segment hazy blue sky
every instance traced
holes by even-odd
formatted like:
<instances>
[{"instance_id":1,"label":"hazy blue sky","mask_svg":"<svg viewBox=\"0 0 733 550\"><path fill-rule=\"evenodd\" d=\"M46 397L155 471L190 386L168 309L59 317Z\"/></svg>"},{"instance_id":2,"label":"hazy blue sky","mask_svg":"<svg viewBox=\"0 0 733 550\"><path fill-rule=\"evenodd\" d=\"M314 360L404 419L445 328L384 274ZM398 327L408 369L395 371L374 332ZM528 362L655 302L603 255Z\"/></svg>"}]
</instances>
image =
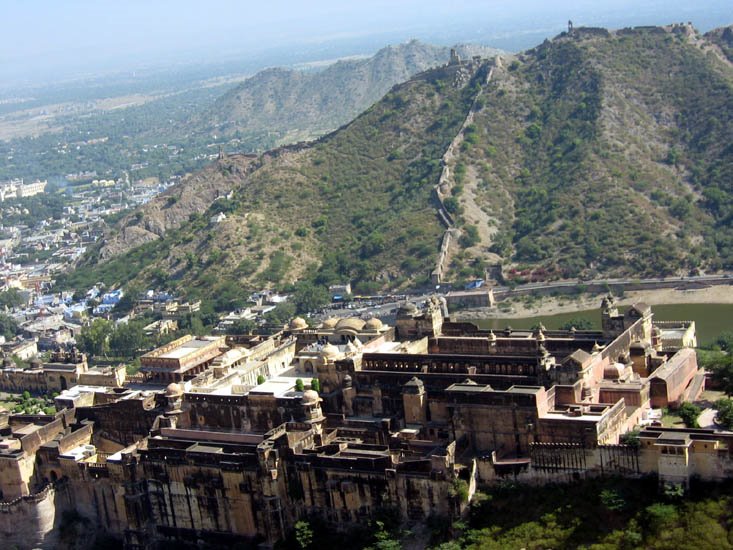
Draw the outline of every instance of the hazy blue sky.
<instances>
[{"instance_id":1,"label":"hazy blue sky","mask_svg":"<svg viewBox=\"0 0 733 550\"><path fill-rule=\"evenodd\" d=\"M569 17L579 24L620 26L690 20L703 29L733 23L733 0L559 0L555 1L523 0L488 1L448 0L378 0L357 2L352 0L240 0L0 0L0 79L55 77L106 70L129 69L142 64L151 65L170 62L215 60L219 57L240 55L270 48L293 47L348 40L374 43L377 36L393 42L415 37L436 42L478 41L506 48L516 43L528 48L542 35L550 36L563 28ZM524 43L517 38L526 35Z\"/></svg>"}]
</instances>

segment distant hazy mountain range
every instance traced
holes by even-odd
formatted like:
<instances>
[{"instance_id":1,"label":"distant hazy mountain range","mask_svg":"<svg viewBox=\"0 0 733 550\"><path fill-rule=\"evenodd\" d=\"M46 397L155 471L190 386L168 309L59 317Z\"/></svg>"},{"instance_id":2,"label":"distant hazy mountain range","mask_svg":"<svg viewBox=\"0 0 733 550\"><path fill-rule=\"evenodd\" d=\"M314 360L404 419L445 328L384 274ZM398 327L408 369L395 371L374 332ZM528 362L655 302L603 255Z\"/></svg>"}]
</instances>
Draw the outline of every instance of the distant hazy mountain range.
<instances>
[{"instance_id":1,"label":"distant hazy mountain range","mask_svg":"<svg viewBox=\"0 0 733 550\"><path fill-rule=\"evenodd\" d=\"M451 48L428 45L414 40L407 43L381 49L374 56L362 59L338 61L321 70L303 70L276 68L261 71L219 98L209 110L194 117L193 122L198 129L222 135L239 134L253 141L262 142L261 136L273 138L277 144L287 143L314 138L335 129L351 120L382 97L392 87L423 71L448 62ZM478 55L489 57L497 54L500 50L476 45L459 45L454 47L462 58Z\"/></svg>"}]
</instances>

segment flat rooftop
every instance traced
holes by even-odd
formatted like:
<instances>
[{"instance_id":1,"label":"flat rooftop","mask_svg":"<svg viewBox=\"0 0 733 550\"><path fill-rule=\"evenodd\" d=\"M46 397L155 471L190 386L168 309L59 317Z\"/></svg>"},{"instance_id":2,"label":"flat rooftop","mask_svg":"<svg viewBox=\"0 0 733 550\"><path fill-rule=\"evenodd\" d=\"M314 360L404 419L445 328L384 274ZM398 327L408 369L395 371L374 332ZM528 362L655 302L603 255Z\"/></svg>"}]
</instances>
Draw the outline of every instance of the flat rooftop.
<instances>
[{"instance_id":1,"label":"flat rooftop","mask_svg":"<svg viewBox=\"0 0 733 550\"><path fill-rule=\"evenodd\" d=\"M290 377L278 376L270 379L252 388L249 393L252 394L271 394L277 397L293 391L298 377ZM309 383L309 380L303 380L305 384Z\"/></svg>"},{"instance_id":2,"label":"flat rooftop","mask_svg":"<svg viewBox=\"0 0 733 550\"><path fill-rule=\"evenodd\" d=\"M195 339L184 343L182 345L158 356L161 358L180 359L200 349L211 345L216 342L213 340Z\"/></svg>"},{"instance_id":3,"label":"flat rooftop","mask_svg":"<svg viewBox=\"0 0 733 550\"><path fill-rule=\"evenodd\" d=\"M687 329L683 328L668 329L662 328L660 329L661 339L682 339L687 333Z\"/></svg>"}]
</instances>

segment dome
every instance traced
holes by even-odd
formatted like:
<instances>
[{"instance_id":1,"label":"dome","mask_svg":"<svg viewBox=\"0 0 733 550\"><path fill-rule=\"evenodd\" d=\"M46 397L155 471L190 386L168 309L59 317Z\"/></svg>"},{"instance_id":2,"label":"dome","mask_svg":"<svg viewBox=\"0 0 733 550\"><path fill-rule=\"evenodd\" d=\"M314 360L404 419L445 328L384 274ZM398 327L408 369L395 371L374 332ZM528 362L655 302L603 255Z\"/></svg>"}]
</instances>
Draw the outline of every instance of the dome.
<instances>
[{"instance_id":1,"label":"dome","mask_svg":"<svg viewBox=\"0 0 733 550\"><path fill-rule=\"evenodd\" d=\"M377 331L382 329L383 328L383 324L380 319L379 319L375 317L371 317L365 324L364 328Z\"/></svg>"},{"instance_id":2,"label":"dome","mask_svg":"<svg viewBox=\"0 0 733 550\"><path fill-rule=\"evenodd\" d=\"M13 361L11 357L7 356L3 358L2 365L5 368L13 368L17 367L16 363Z\"/></svg>"},{"instance_id":3,"label":"dome","mask_svg":"<svg viewBox=\"0 0 733 550\"><path fill-rule=\"evenodd\" d=\"M171 383L166 387L165 394L168 397L174 397L182 395L183 390L179 384L175 383Z\"/></svg>"},{"instance_id":4,"label":"dome","mask_svg":"<svg viewBox=\"0 0 733 550\"><path fill-rule=\"evenodd\" d=\"M416 314L418 310L414 303L410 302L406 302L400 306L397 313L399 315L412 315Z\"/></svg>"},{"instance_id":5,"label":"dome","mask_svg":"<svg viewBox=\"0 0 733 550\"><path fill-rule=\"evenodd\" d=\"M337 347L332 344L328 343L324 345L321 351L321 355L324 357L333 358L339 355L339 351Z\"/></svg>"},{"instance_id":6,"label":"dome","mask_svg":"<svg viewBox=\"0 0 733 550\"><path fill-rule=\"evenodd\" d=\"M605 367L603 373L603 378L610 380L617 380L622 378L625 370L625 366L620 363L613 363L615 364L610 364Z\"/></svg>"},{"instance_id":7,"label":"dome","mask_svg":"<svg viewBox=\"0 0 733 550\"><path fill-rule=\"evenodd\" d=\"M362 331L366 323L361 319L352 317L339 320L335 328L336 331L342 333L350 333L354 334Z\"/></svg>"},{"instance_id":8,"label":"dome","mask_svg":"<svg viewBox=\"0 0 733 550\"><path fill-rule=\"evenodd\" d=\"M303 405L312 405L317 404L320 400L318 392L309 389L303 392L302 401Z\"/></svg>"},{"instance_id":9,"label":"dome","mask_svg":"<svg viewBox=\"0 0 733 550\"><path fill-rule=\"evenodd\" d=\"M301 330L307 328L307 324L305 320L301 317L296 317L291 321L289 326L291 330Z\"/></svg>"},{"instance_id":10,"label":"dome","mask_svg":"<svg viewBox=\"0 0 733 550\"><path fill-rule=\"evenodd\" d=\"M336 325L338 323L338 319L333 317L327 319L322 322L321 327L321 328L326 329L333 329Z\"/></svg>"},{"instance_id":11,"label":"dome","mask_svg":"<svg viewBox=\"0 0 733 550\"><path fill-rule=\"evenodd\" d=\"M30 361L29 363L31 367L32 368L36 368L41 367L43 363L42 363L41 359L38 356L34 356Z\"/></svg>"}]
</instances>

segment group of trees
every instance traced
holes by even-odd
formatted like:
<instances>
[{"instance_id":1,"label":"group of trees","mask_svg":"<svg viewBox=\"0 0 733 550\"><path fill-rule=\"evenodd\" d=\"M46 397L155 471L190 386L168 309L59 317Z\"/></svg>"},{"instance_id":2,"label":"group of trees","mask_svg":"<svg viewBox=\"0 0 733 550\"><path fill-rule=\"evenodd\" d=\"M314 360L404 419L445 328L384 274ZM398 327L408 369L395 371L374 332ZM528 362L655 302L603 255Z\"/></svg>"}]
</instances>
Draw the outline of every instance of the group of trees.
<instances>
[{"instance_id":1,"label":"group of trees","mask_svg":"<svg viewBox=\"0 0 733 550\"><path fill-rule=\"evenodd\" d=\"M12 411L17 414L41 414L52 415L56 413L54 403L54 399L59 393L54 393L51 395L44 395L37 397L32 397L29 391L24 391L22 394L14 399L15 404Z\"/></svg>"},{"instance_id":2,"label":"group of trees","mask_svg":"<svg viewBox=\"0 0 733 550\"><path fill-rule=\"evenodd\" d=\"M720 334L708 347L710 349L698 350L698 361L701 367L711 373L712 380L716 387L723 391L727 397L717 400L713 406L716 411L715 422L727 429L733 429L733 390L733 333L726 331Z\"/></svg>"},{"instance_id":3,"label":"group of trees","mask_svg":"<svg viewBox=\"0 0 733 550\"><path fill-rule=\"evenodd\" d=\"M11 317L5 314L0 313L0 335L4 336L6 340L11 340L17 335L18 331L18 325L16 321Z\"/></svg>"},{"instance_id":4,"label":"group of trees","mask_svg":"<svg viewBox=\"0 0 733 550\"><path fill-rule=\"evenodd\" d=\"M686 427L691 428L699 428L698 419L702 411L700 407L690 402L684 402L679 408L677 412L680 417L683 421Z\"/></svg>"},{"instance_id":5,"label":"group of trees","mask_svg":"<svg viewBox=\"0 0 733 550\"><path fill-rule=\"evenodd\" d=\"M320 393L321 387L320 382L318 378L313 378L310 382L310 389ZM295 383L295 390L301 392L305 390L305 384L302 379L298 378ZM259 378L257 383L261 383L259 380Z\"/></svg>"},{"instance_id":6,"label":"group of trees","mask_svg":"<svg viewBox=\"0 0 733 550\"><path fill-rule=\"evenodd\" d=\"M91 356L102 357L110 354L116 357L127 358L133 358L137 356L140 350L152 344L143 332L144 320L132 320L127 323L114 324L110 321L101 318L97 318L83 328L77 339L77 344L80 349Z\"/></svg>"},{"instance_id":7,"label":"group of trees","mask_svg":"<svg viewBox=\"0 0 733 550\"><path fill-rule=\"evenodd\" d=\"M0 293L0 308L6 308L11 310L15 308L23 306L27 303L27 295L24 295L22 292L15 288L9 288L9 289Z\"/></svg>"},{"instance_id":8,"label":"group of trees","mask_svg":"<svg viewBox=\"0 0 733 550\"><path fill-rule=\"evenodd\" d=\"M714 343L711 350L698 350L698 361L701 366L711 373L712 378L715 384L728 396L733 395L733 334L725 332L721 334Z\"/></svg>"},{"instance_id":9,"label":"group of trees","mask_svg":"<svg viewBox=\"0 0 733 550\"><path fill-rule=\"evenodd\" d=\"M448 518L429 518L421 529L403 530L396 519L382 511L369 521L346 532L326 528L318 518L304 519L298 522L282 548L301 550L349 545L354 550L394 550L417 547L439 550L500 550L512 548L539 550L549 548L583 548L597 550L609 550L621 548L671 549L682 548L732 548L729 538L730 508L733 502L730 496L730 484L693 484L684 499L677 486L660 491L658 479L650 477L638 479L621 479L613 478L586 480L570 484L533 487L505 483L486 492L475 494L467 517L452 521Z\"/></svg>"}]
</instances>

